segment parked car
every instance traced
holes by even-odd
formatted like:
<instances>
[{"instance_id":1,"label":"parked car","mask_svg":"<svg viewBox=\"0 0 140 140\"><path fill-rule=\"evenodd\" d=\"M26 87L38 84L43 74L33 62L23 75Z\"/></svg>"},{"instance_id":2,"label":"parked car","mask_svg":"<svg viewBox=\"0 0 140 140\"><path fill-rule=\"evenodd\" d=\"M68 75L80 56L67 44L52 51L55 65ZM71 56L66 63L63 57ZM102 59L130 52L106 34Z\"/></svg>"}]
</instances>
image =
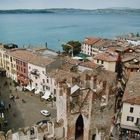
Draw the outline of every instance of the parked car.
<instances>
[{"instance_id":1,"label":"parked car","mask_svg":"<svg viewBox=\"0 0 140 140\"><path fill-rule=\"evenodd\" d=\"M47 124L48 120L43 120L36 123L38 125Z\"/></svg>"},{"instance_id":2,"label":"parked car","mask_svg":"<svg viewBox=\"0 0 140 140\"><path fill-rule=\"evenodd\" d=\"M42 110L40 111L42 115L46 116L50 116L50 112L46 110Z\"/></svg>"}]
</instances>

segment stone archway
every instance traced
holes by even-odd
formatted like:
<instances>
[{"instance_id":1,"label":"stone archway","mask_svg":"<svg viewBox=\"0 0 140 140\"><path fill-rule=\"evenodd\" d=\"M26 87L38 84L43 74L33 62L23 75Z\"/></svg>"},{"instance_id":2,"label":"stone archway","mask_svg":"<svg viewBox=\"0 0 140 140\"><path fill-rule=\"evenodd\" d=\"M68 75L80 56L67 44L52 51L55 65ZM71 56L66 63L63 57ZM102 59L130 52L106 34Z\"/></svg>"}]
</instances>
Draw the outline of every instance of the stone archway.
<instances>
[{"instance_id":1,"label":"stone archway","mask_svg":"<svg viewBox=\"0 0 140 140\"><path fill-rule=\"evenodd\" d=\"M75 140L83 140L84 128L84 121L82 116L81 113L77 119L75 126Z\"/></svg>"}]
</instances>

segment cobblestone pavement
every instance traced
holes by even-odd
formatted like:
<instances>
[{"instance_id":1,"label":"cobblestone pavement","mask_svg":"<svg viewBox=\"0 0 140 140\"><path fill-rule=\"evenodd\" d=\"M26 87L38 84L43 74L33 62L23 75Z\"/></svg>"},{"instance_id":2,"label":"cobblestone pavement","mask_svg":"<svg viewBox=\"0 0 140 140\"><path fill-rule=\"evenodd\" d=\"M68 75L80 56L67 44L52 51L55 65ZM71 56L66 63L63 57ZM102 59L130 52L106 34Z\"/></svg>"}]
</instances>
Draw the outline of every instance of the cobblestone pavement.
<instances>
[{"instance_id":1,"label":"cobblestone pavement","mask_svg":"<svg viewBox=\"0 0 140 140\"><path fill-rule=\"evenodd\" d=\"M46 119L48 119L56 117L56 111L55 104L52 108L52 104L48 102L44 101L41 100L39 96L34 95L33 93L27 92L16 91L14 85L11 80L10 80L6 78L1 78L0 76L0 90L1 94L0 99L2 99L5 103L6 108L8 108L5 111L5 118L8 122L8 124L5 128L6 131L10 129L14 130L12 131L16 131L20 128L33 125L39 121ZM44 109L48 109L46 110L50 111L51 115L50 117L46 117L41 114L40 111ZM9 98L11 94L19 97L19 99L11 100ZM5 81L8 81L8 85L4 86ZM25 102L25 103L22 102L22 98ZM9 103L11 107L10 109L9 107Z\"/></svg>"}]
</instances>

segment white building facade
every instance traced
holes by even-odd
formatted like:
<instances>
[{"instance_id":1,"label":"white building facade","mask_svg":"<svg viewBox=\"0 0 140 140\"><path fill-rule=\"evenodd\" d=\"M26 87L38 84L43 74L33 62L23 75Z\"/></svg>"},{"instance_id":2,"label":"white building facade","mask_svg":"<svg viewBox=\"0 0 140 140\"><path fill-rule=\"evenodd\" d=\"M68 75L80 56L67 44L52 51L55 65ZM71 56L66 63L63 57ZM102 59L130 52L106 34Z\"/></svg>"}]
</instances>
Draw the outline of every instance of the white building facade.
<instances>
[{"instance_id":1,"label":"white building facade","mask_svg":"<svg viewBox=\"0 0 140 140\"><path fill-rule=\"evenodd\" d=\"M95 63L101 65L106 69L104 70L108 70L114 72L116 71L116 66L118 58L118 54L114 52L106 52L102 53L97 53L99 54L95 55L94 60Z\"/></svg>"},{"instance_id":2,"label":"white building facade","mask_svg":"<svg viewBox=\"0 0 140 140\"><path fill-rule=\"evenodd\" d=\"M140 45L140 40L127 40L128 43L136 46L139 45Z\"/></svg>"},{"instance_id":3,"label":"white building facade","mask_svg":"<svg viewBox=\"0 0 140 140\"><path fill-rule=\"evenodd\" d=\"M108 70L114 72L115 72L116 66L116 62L112 61L108 61L102 60L96 59L98 60L94 60L95 63L101 65L106 69L104 70Z\"/></svg>"},{"instance_id":4,"label":"white building facade","mask_svg":"<svg viewBox=\"0 0 140 140\"><path fill-rule=\"evenodd\" d=\"M140 137L140 93L139 95L140 87L140 73L138 72L133 72L130 77L126 85L126 86L123 97L122 102L123 100L123 104L121 112L121 121L120 125L122 130L127 131L130 133L135 133L136 136L138 134Z\"/></svg>"},{"instance_id":5,"label":"white building facade","mask_svg":"<svg viewBox=\"0 0 140 140\"><path fill-rule=\"evenodd\" d=\"M99 39L101 38L95 38L89 37L87 38L86 38L82 44L81 48L82 52L82 53L92 56L98 53L99 51L99 49L95 46L93 45L96 43L101 40Z\"/></svg>"},{"instance_id":6,"label":"white building facade","mask_svg":"<svg viewBox=\"0 0 140 140\"><path fill-rule=\"evenodd\" d=\"M29 79L30 83L29 81L29 85L31 88L35 88L35 91L39 90L37 91L40 92L45 92L47 88L49 91L50 87L49 87L50 85L49 84L50 80L49 79L46 75L46 67L43 67L39 66L29 63L28 64L28 75Z\"/></svg>"},{"instance_id":7,"label":"white building facade","mask_svg":"<svg viewBox=\"0 0 140 140\"><path fill-rule=\"evenodd\" d=\"M131 130L135 130L139 131L140 121L140 105L125 103L124 101L122 110L121 123L121 127L124 128L130 128Z\"/></svg>"}]
</instances>

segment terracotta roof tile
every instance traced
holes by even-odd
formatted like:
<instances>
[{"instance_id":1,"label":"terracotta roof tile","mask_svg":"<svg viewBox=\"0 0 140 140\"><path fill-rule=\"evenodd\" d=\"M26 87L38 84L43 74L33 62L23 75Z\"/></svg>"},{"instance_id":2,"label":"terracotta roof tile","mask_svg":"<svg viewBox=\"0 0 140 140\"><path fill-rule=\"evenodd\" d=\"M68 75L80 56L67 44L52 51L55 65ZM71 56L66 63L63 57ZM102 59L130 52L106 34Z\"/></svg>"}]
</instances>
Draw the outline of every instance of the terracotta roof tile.
<instances>
[{"instance_id":1,"label":"terracotta roof tile","mask_svg":"<svg viewBox=\"0 0 140 140\"><path fill-rule=\"evenodd\" d=\"M94 59L97 60L101 60L110 62L114 62L117 61L118 57L118 54L114 52L103 52L105 53L100 53L96 55L95 55Z\"/></svg>"},{"instance_id":2,"label":"terracotta roof tile","mask_svg":"<svg viewBox=\"0 0 140 140\"><path fill-rule=\"evenodd\" d=\"M52 61L53 63L53 60L46 58L42 56L37 55L31 51L24 49L17 49L13 50L7 53L10 55L18 59L19 60L21 60L25 62L34 64L40 66L45 66L51 63Z\"/></svg>"},{"instance_id":3,"label":"terracotta roof tile","mask_svg":"<svg viewBox=\"0 0 140 140\"><path fill-rule=\"evenodd\" d=\"M111 47L107 48L107 52L108 51L116 52L116 47Z\"/></svg>"},{"instance_id":4,"label":"terracotta roof tile","mask_svg":"<svg viewBox=\"0 0 140 140\"><path fill-rule=\"evenodd\" d=\"M80 75L77 73L71 72L59 69L55 70L54 70L50 72L49 71L49 76L53 77L56 81L57 82L61 82L65 80L68 81L66 82L70 84L71 82L71 78L73 77L77 77Z\"/></svg>"},{"instance_id":5,"label":"terracotta roof tile","mask_svg":"<svg viewBox=\"0 0 140 140\"><path fill-rule=\"evenodd\" d=\"M102 40L100 38L88 37L84 40L84 42L85 44L92 45L96 43L100 40Z\"/></svg>"},{"instance_id":6,"label":"terracotta roof tile","mask_svg":"<svg viewBox=\"0 0 140 140\"><path fill-rule=\"evenodd\" d=\"M126 64L125 62L124 66L127 68L132 68L139 69L140 68L139 64L135 64L127 62Z\"/></svg>"},{"instance_id":7,"label":"terracotta roof tile","mask_svg":"<svg viewBox=\"0 0 140 140\"><path fill-rule=\"evenodd\" d=\"M140 92L139 94L140 88L140 73L138 72L134 72L132 73L131 73L130 77L127 83L126 88L124 92L123 98L123 102L129 103L132 104L136 104L140 105Z\"/></svg>"},{"instance_id":8,"label":"terracotta roof tile","mask_svg":"<svg viewBox=\"0 0 140 140\"><path fill-rule=\"evenodd\" d=\"M31 57L30 61L28 62L34 64L38 66L43 66L44 67L54 61L54 60L46 58L42 56L37 56L33 55L35 56Z\"/></svg>"},{"instance_id":9,"label":"terracotta roof tile","mask_svg":"<svg viewBox=\"0 0 140 140\"><path fill-rule=\"evenodd\" d=\"M26 62L28 62L31 58L32 56L33 58L33 53L29 51L28 51L25 49L13 49L15 50L10 50L12 51L8 52L9 55L14 57L20 60L22 60Z\"/></svg>"},{"instance_id":10,"label":"terracotta roof tile","mask_svg":"<svg viewBox=\"0 0 140 140\"><path fill-rule=\"evenodd\" d=\"M113 45L113 41L108 39L101 39L93 45L97 46L95 47L103 47L108 48L108 47Z\"/></svg>"},{"instance_id":11,"label":"terracotta roof tile","mask_svg":"<svg viewBox=\"0 0 140 140\"><path fill-rule=\"evenodd\" d=\"M93 62L90 61L86 61L88 62L82 62L78 65L90 68L96 68L100 66L101 65L96 64L92 61Z\"/></svg>"}]
</instances>

